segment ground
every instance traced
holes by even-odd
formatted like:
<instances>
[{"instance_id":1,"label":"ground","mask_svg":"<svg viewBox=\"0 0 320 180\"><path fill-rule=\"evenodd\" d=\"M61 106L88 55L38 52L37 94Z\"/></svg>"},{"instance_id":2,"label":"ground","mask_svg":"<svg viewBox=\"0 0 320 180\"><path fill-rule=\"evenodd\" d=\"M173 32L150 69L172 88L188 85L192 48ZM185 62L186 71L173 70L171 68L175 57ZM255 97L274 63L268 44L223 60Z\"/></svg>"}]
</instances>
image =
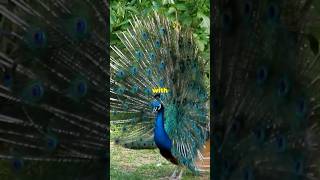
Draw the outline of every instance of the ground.
<instances>
[{"instance_id":1,"label":"ground","mask_svg":"<svg viewBox=\"0 0 320 180\"><path fill-rule=\"evenodd\" d=\"M165 179L171 175L174 170L175 166L173 165L161 156L158 149L152 150L134 150L126 149L111 143L110 146L110 153L111 157L110 164L111 165L110 170L110 180L148 180ZM192 175L190 171L184 173L182 180L209 180L209 173L204 174L200 176L196 176Z\"/></svg>"}]
</instances>

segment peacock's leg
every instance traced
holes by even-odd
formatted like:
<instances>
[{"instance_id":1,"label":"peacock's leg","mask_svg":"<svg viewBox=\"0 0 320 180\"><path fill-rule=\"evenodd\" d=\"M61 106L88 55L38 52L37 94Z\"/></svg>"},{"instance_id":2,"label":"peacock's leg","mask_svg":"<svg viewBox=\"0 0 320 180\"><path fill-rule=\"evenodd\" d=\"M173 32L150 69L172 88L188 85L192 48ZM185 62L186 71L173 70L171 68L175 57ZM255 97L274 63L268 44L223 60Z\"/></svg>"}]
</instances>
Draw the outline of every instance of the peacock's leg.
<instances>
[{"instance_id":1,"label":"peacock's leg","mask_svg":"<svg viewBox=\"0 0 320 180\"><path fill-rule=\"evenodd\" d=\"M183 172L183 167L180 172L178 178L177 176L177 180L181 180Z\"/></svg>"},{"instance_id":2,"label":"peacock's leg","mask_svg":"<svg viewBox=\"0 0 320 180\"><path fill-rule=\"evenodd\" d=\"M173 173L170 177L169 179L172 180L174 180L176 176L177 170L176 168Z\"/></svg>"}]
</instances>

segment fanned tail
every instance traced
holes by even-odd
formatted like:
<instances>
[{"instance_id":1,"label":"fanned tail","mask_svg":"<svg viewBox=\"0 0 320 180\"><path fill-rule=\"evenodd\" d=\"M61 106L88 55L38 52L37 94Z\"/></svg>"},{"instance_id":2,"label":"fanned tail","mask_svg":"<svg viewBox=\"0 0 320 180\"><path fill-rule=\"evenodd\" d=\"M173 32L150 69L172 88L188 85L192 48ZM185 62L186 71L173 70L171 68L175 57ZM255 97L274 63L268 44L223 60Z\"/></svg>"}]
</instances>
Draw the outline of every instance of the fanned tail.
<instances>
[{"instance_id":1,"label":"fanned tail","mask_svg":"<svg viewBox=\"0 0 320 180\"><path fill-rule=\"evenodd\" d=\"M159 99L163 104L165 108L165 130L174 144L171 150L172 155L182 164L195 171L195 163L198 150L201 149L207 136L207 131L206 126L209 120L208 115L208 106L207 104L208 96L206 87L204 83L204 68L196 46L193 40L191 31L186 29L182 29L175 27L165 18L156 13L153 15L139 19L136 15L131 22L131 27L125 32L119 33L118 36L124 47L123 49L113 46L113 51L111 55L111 114L112 124L121 131L120 136L116 141L128 148L148 146L149 147L155 147L155 143L144 143L145 139L153 138L155 117L152 113L152 108L151 103L154 99L154 94L160 94Z\"/></svg>"}]
</instances>

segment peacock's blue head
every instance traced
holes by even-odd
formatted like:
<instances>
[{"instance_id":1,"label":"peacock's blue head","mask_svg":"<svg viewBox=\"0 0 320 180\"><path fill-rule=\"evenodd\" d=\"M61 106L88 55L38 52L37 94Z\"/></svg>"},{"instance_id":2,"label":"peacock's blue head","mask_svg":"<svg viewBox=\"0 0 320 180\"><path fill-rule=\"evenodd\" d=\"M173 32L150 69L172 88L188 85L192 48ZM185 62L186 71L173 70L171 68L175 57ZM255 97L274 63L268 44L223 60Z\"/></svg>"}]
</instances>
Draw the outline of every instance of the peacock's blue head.
<instances>
[{"instance_id":1,"label":"peacock's blue head","mask_svg":"<svg viewBox=\"0 0 320 180\"><path fill-rule=\"evenodd\" d=\"M153 112L159 112L163 110L164 109L163 106L159 100L154 100L151 104L153 108Z\"/></svg>"},{"instance_id":2,"label":"peacock's blue head","mask_svg":"<svg viewBox=\"0 0 320 180\"><path fill-rule=\"evenodd\" d=\"M160 95L156 94L158 95L153 96L156 98L151 104L151 105L153 108L153 112L159 112L164 110L164 106L163 105L159 99Z\"/></svg>"}]
</instances>

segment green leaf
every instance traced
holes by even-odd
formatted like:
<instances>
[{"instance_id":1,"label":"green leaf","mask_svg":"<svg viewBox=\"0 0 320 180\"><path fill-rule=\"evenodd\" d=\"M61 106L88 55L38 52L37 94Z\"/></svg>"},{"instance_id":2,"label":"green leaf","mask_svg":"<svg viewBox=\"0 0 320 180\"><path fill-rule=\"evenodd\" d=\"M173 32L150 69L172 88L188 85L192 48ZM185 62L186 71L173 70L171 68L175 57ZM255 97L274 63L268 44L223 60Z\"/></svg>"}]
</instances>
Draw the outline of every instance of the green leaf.
<instances>
[{"instance_id":1,"label":"green leaf","mask_svg":"<svg viewBox=\"0 0 320 180\"><path fill-rule=\"evenodd\" d=\"M175 6L177 10L183 11L187 10L187 8L186 4L178 3L180 4L176 4Z\"/></svg>"},{"instance_id":2,"label":"green leaf","mask_svg":"<svg viewBox=\"0 0 320 180\"><path fill-rule=\"evenodd\" d=\"M134 12L134 13L138 14L140 12L134 7L127 6L126 8L125 6L125 10Z\"/></svg>"},{"instance_id":3,"label":"green leaf","mask_svg":"<svg viewBox=\"0 0 320 180\"><path fill-rule=\"evenodd\" d=\"M164 5L170 4L174 4L174 0L163 0L162 3Z\"/></svg>"},{"instance_id":4,"label":"green leaf","mask_svg":"<svg viewBox=\"0 0 320 180\"><path fill-rule=\"evenodd\" d=\"M200 51L203 51L205 46L200 40L199 35L195 33L193 33L193 36L195 40L195 42L197 46Z\"/></svg>"},{"instance_id":5,"label":"green leaf","mask_svg":"<svg viewBox=\"0 0 320 180\"><path fill-rule=\"evenodd\" d=\"M209 17L205 15L200 12L198 12L197 15L198 18L202 19L202 20L199 26L202 28L204 28L206 33L209 33L210 31L210 19Z\"/></svg>"},{"instance_id":6,"label":"green leaf","mask_svg":"<svg viewBox=\"0 0 320 180\"><path fill-rule=\"evenodd\" d=\"M125 14L125 12L124 8L119 8L117 11L118 16L119 16L123 18L124 18Z\"/></svg>"},{"instance_id":7,"label":"green leaf","mask_svg":"<svg viewBox=\"0 0 320 180\"><path fill-rule=\"evenodd\" d=\"M119 24L119 26L122 26L126 24L129 24L129 19L128 19L124 21Z\"/></svg>"},{"instance_id":8,"label":"green leaf","mask_svg":"<svg viewBox=\"0 0 320 180\"><path fill-rule=\"evenodd\" d=\"M167 13L170 14L174 13L175 11L176 13L176 9L174 7L170 7Z\"/></svg>"},{"instance_id":9,"label":"green leaf","mask_svg":"<svg viewBox=\"0 0 320 180\"><path fill-rule=\"evenodd\" d=\"M136 2L136 0L132 0L129 5L131 6L135 6L134 5ZM139 1L140 3L142 2L140 1Z\"/></svg>"},{"instance_id":10,"label":"green leaf","mask_svg":"<svg viewBox=\"0 0 320 180\"><path fill-rule=\"evenodd\" d=\"M160 6L159 3L155 2L157 1L152 1L152 4L156 11L157 10L161 7Z\"/></svg>"}]
</instances>

